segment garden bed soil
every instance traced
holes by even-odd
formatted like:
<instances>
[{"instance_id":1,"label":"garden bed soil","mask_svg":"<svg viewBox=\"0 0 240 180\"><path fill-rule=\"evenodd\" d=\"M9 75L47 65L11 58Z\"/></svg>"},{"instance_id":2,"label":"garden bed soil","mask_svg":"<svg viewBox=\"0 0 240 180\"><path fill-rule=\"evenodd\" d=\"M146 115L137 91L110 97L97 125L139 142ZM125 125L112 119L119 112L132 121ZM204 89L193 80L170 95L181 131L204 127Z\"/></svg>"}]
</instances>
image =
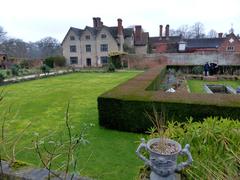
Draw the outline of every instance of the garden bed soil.
<instances>
[{"instance_id":1,"label":"garden bed soil","mask_svg":"<svg viewBox=\"0 0 240 180\"><path fill-rule=\"evenodd\" d=\"M163 155L171 155L176 154L179 150L176 144L175 144L165 141L161 142L157 142L153 143L150 147L153 151Z\"/></svg>"}]
</instances>

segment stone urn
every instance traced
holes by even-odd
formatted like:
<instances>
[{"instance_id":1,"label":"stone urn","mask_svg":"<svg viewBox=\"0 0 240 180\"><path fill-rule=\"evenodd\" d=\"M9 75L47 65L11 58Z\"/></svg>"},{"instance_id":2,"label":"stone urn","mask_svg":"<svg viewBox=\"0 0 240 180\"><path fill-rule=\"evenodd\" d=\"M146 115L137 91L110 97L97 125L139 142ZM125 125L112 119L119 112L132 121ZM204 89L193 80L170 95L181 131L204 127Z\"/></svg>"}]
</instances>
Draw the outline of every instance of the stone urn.
<instances>
[{"instance_id":1,"label":"stone urn","mask_svg":"<svg viewBox=\"0 0 240 180\"><path fill-rule=\"evenodd\" d=\"M146 144L144 139L142 139L142 143L139 146L136 151L137 156L144 161L146 165L150 166L151 169L150 180L174 180L176 179L176 175L175 173L180 171L191 164L193 160L190 151L189 152L190 147L188 144L182 149L181 145L177 142L170 139L164 138L155 138L150 140L149 140ZM177 163L177 157L180 155L186 155L188 159L187 160L186 162L182 162L178 164ZM141 150L144 150L143 149L149 153L149 159L142 154L141 155Z\"/></svg>"}]
</instances>

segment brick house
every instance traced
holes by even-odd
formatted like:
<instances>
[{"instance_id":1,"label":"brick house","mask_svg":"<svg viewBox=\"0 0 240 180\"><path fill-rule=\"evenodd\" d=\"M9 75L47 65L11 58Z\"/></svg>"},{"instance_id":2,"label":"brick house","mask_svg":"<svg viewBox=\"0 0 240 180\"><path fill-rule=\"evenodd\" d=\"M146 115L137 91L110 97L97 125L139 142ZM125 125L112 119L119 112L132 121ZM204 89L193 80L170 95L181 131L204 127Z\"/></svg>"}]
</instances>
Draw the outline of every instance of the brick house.
<instances>
[{"instance_id":1,"label":"brick house","mask_svg":"<svg viewBox=\"0 0 240 180\"><path fill-rule=\"evenodd\" d=\"M188 39L184 39L180 36L169 36L169 25L166 26L165 35L163 38L162 33L162 25L160 25L160 36L158 37L150 37L149 40L149 45L154 53L168 53L185 52L189 53L194 52L229 52L231 53L240 52L240 41L238 38L233 32L223 37L223 33L219 33L217 38L208 38Z\"/></svg>"},{"instance_id":2,"label":"brick house","mask_svg":"<svg viewBox=\"0 0 240 180\"><path fill-rule=\"evenodd\" d=\"M80 29L71 27L64 38L62 42L63 54L67 61L67 65L74 65L79 67L94 66L102 66L108 62L108 53L113 52L123 51L124 46L134 47L134 32L133 28L123 28L121 19L117 19L117 26L110 27L103 25L102 19L98 17L93 19L93 27L86 26L84 29Z\"/></svg>"}]
</instances>

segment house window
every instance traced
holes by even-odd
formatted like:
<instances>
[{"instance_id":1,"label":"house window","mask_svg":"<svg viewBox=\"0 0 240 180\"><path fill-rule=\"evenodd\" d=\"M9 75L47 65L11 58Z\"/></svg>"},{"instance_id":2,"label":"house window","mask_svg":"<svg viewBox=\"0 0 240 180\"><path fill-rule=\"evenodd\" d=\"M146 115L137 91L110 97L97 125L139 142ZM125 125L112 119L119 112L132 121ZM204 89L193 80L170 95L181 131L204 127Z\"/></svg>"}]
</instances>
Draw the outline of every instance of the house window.
<instances>
[{"instance_id":1,"label":"house window","mask_svg":"<svg viewBox=\"0 0 240 180\"><path fill-rule=\"evenodd\" d=\"M228 46L227 49L227 51L234 51L236 49L232 46Z\"/></svg>"},{"instance_id":2,"label":"house window","mask_svg":"<svg viewBox=\"0 0 240 180\"><path fill-rule=\"evenodd\" d=\"M108 50L108 44L101 44L100 47L100 51L103 52L107 52Z\"/></svg>"},{"instance_id":3,"label":"house window","mask_svg":"<svg viewBox=\"0 0 240 180\"><path fill-rule=\"evenodd\" d=\"M100 57L101 61L101 64L107 64L108 62L108 57L106 56L102 56Z\"/></svg>"},{"instance_id":4,"label":"house window","mask_svg":"<svg viewBox=\"0 0 240 180\"><path fill-rule=\"evenodd\" d=\"M91 45L86 45L86 52L91 52Z\"/></svg>"},{"instance_id":5,"label":"house window","mask_svg":"<svg viewBox=\"0 0 240 180\"><path fill-rule=\"evenodd\" d=\"M78 57L70 57L70 64L78 64Z\"/></svg>"},{"instance_id":6,"label":"house window","mask_svg":"<svg viewBox=\"0 0 240 180\"><path fill-rule=\"evenodd\" d=\"M106 34L101 34L101 38L104 39L106 39L107 35L106 37Z\"/></svg>"},{"instance_id":7,"label":"house window","mask_svg":"<svg viewBox=\"0 0 240 180\"><path fill-rule=\"evenodd\" d=\"M70 36L70 40L75 40L75 36Z\"/></svg>"},{"instance_id":8,"label":"house window","mask_svg":"<svg viewBox=\"0 0 240 180\"><path fill-rule=\"evenodd\" d=\"M70 52L76 52L76 46L75 45L71 45L70 48Z\"/></svg>"},{"instance_id":9,"label":"house window","mask_svg":"<svg viewBox=\"0 0 240 180\"><path fill-rule=\"evenodd\" d=\"M86 35L85 38L86 40L90 40L90 35Z\"/></svg>"}]
</instances>

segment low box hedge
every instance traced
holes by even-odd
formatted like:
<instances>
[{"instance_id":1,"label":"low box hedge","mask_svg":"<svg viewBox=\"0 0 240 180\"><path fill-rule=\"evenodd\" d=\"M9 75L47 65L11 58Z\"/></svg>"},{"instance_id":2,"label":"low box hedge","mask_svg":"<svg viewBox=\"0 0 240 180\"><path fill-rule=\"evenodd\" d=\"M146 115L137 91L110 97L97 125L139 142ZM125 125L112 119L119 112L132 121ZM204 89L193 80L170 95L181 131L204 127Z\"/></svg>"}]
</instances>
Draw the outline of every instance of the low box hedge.
<instances>
[{"instance_id":1,"label":"low box hedge","mask_svg":"<svg viewBox=\"0 0 240 180\"><path fill-rule=\"evenodd\" d=\"M158 112L163 111L165 112L167 121L171 120L183 122L188 118L192 116L195 121L200 121L204 118L211 116L228 117L235 119L240 119L240 95L209 94L181 93L166 93L162 91L154 91L148 87L153 87L153 81L157 79L162 79L158 76L164 75L167 67L157 67L139 75L103 94L98 97L99 124L104 127L125 131L136 132L145 132L152 124L145 114L153 112L153 106Z\"/></svg>"}]
</instances>

